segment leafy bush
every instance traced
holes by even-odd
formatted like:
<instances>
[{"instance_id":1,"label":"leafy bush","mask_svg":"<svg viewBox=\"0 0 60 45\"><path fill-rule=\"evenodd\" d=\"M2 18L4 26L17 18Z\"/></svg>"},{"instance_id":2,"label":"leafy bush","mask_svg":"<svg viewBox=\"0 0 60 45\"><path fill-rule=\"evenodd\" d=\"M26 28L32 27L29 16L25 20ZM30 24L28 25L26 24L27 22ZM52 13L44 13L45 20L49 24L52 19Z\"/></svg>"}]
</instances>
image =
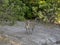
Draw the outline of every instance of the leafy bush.
<instances>
[{"instance_id":1,"label":"leafy bush","mask_svg":"<svg viewBox=\"0 0 60 45\"><path fill-rule=\"evenodd\" d=\"M40 19L41 20L45 22L50 22L50 23L53 23L56 22L56 21L59 22L60 21L60 15L59 12L60 12L60 0L0 0L1 3L0 3L0 20L6 20L5 17L8 18L8 20L11 20L13 23L15 19L15 21L18 20L18 21L22 21L23 20L24 21L25 19L35 19L36 17L39 17ZM2 15L3 15L3 16ZM2 17L1 17L2 16ZM2 18L3 17L3 18Z\"/></svg>"}]
</instances>

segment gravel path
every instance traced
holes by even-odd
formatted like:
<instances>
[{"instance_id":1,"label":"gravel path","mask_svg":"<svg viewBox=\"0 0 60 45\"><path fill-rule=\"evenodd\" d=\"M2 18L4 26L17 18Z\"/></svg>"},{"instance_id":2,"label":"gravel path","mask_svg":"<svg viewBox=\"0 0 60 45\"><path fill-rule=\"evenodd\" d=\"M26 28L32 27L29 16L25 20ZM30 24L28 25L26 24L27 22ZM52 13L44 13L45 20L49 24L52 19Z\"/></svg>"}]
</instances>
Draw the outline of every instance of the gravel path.
<instances>
[{"instance_id":1,"label":"gravel path","mask_svg":"<svg viewBox=\"0 0 60 45\"><path fill-rule=\"evenodd\" d=\"M53 27L41 25L36 25L33 33L31 34L27 34L24 26L25 25L24 22L19 22L13 26L0 26L0 33L2 30L3 34L5 34L11 37L15 38L20 41L24 43L22 45L60 45L60 44L55 44L56 41L60 41L60 29L56 27ZM0 45L2 45L1 43ZM46 43L47 43L48 44L46 44Z\"/></svg>"}]
</instances>

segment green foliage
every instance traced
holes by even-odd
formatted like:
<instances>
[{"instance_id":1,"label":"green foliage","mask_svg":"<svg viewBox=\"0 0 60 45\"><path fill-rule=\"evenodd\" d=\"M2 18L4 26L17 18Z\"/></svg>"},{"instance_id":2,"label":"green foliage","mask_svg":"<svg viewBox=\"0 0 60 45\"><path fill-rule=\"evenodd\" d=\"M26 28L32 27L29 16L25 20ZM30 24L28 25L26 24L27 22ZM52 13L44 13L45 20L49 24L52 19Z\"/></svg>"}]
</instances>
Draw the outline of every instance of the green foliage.
<instances>
[{"instance_id":1,"label":"green foliage","mask_svg":"<svg viewBox=\"0 0 60 45\"><path fill-rule=\"evenodd\" d=\"M37 17L41 18L39 19L45 22L49 22L53 23L57 21L58 23L60 20L60 0L0 0L0 20L6 20L6 19L13 22L14 21L18 20L19 21L24 21L26 19L35 19ZM3 17L3 18L2 19L2 17Z\"/></svg>"}]
</instances>

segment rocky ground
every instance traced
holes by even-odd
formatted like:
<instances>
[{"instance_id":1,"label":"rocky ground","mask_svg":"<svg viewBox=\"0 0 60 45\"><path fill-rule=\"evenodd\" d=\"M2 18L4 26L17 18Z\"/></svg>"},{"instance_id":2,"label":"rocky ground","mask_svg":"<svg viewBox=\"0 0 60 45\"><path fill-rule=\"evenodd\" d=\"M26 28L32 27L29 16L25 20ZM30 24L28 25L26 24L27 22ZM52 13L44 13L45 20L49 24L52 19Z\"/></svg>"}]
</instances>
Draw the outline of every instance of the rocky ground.
<instances>
[{"instance_id":1,"label":"rocky ground","mask_svg":"<svg viewBox=\"0 0 60 45\"><path fill-rule=\"evenodd\" d=\"M18 23L13 26L9 26L5 25L6 26L0 26L0 45L60 45L59 42L60 44L60 28L57 27L52 25L53 26L49 25L39 24L35 26L34 32L31 33L33 34L27 34L25 28L25 23L23 22L16 22Z\"/></svg>"}]
</instances>

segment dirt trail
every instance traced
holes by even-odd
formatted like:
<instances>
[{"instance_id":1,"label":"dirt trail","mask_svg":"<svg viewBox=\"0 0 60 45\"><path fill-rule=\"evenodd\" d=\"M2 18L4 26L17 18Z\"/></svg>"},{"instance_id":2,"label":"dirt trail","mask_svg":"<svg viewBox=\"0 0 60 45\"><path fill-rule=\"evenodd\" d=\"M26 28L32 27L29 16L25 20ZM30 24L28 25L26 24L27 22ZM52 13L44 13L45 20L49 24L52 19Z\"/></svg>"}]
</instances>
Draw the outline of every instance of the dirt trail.
<instances>
[{"instance_id":1,"label":"dirt trail","mask_svg":"<svg viewBox=\"0 0 60 45\"><path fill-rule=\"evenodd\" d=\"M36 25L36 26L33 33L31 34L33 35L26 34L26 31L24 25L25 25L24 22L19 22L13 26L0 26L0 32L3 31L1 32L5 35L7 35L11 38L17 41L18 43L18 41L22 42L22 45L43 45L47 45L46 43L47 41L48 44L48 45L54 45L60 45L60 44L54 44L54 42L57 42L55 41L60 40L60 29L56 27L53 27L41 25ZM1 43L0 45L2 45ZM7 45L8 45L8 44L7 43ZM19 43L19 45L20 45L20 44Z\"/></svg>"}]
</instances>

